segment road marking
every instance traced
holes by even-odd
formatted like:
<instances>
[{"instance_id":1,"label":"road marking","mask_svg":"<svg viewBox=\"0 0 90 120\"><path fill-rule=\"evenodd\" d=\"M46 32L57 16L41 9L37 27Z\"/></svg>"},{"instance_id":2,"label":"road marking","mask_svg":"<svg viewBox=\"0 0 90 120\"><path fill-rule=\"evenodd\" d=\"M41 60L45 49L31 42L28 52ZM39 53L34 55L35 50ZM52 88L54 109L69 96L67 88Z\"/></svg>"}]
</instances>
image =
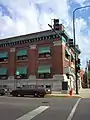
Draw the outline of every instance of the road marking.
<instances>
[{"instance_id":1,"label":"road marking","mask_svg":"<svg viewBox=\"0 0 90 120\"><path fill-rule=\"evenodd\" d=\"M79 98L79 99L74 106L69 115L67 119L68 120L72 120L74 114L79 103L82 98Z\"/></svg>"},{"instance_id":2,"label":"road marking","mask_svg":"<svg viewBox=\"0 0 90 120\"><path fill-rule=\"evenodd\" d=\"M30 120L34 118L36 116L44 111L50 107L48 106L41 106L37 108L32 111L31 111L17 119L15 120Z\"/></svg>"}]
</instances>

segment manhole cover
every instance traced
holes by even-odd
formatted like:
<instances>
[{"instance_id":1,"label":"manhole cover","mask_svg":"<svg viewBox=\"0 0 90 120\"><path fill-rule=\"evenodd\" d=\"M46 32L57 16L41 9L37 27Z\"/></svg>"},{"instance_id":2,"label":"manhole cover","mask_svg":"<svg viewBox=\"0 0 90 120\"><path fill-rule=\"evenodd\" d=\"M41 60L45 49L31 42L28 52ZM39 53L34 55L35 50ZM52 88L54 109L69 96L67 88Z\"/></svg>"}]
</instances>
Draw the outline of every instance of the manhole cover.
<instances>
[{"instance_id":1,"label":"manhole cover","mask_svg":"<svg viewBox=\"0 0 90 120\"><path fill-rule=\"evenodd\" d=\"M45 102L41 102L44 103L50 103L46 101L43 101Z\"/></svg>"}]
</instances>

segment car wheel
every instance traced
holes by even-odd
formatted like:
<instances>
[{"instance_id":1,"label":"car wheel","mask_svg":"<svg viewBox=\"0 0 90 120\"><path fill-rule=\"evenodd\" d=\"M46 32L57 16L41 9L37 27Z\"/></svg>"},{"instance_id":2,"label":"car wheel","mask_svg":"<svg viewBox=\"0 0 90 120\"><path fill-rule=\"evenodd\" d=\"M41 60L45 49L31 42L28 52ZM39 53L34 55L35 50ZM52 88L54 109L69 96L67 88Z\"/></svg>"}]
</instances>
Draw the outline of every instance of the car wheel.
<instances>
[{"instance_id":1,"label":"car wheel","mask_svg":"<svg viewBox=\"0 0 90 120\"><path fill-rule=\"evenodd\" d=\"M19 96L24 97L24 95L22 94Z\"/></svg>"},{"instance_id":2,"label":"car wheel","mask_svg":"<svg viewBox=\"0 0 90 120\"><path fill-rule=\"evenodd\" d=\"M3 94L5 93L1 93L1 96L5 95Z\"/></svg>"},{"instance_id":3,"label":"car wheel","mask_svg":"<svg viewBox=\"0 0 90 120\"><path fill-rule=\"evenodd\" d=\"M18 94L14 94L11 96L18 97Z\"/></svg>"},{"instance_id":4,"label":"car wheel","mask_svg":"<svg viewBox=\"0 0 90 120\"><path fill-rule=\"evenodd\" d=\"M40 97L44 98L44 95L40 95Z\"/></svg>"},{"instance_id":5,"label":"car wheel","mask_svg":"<svg viewBox=\"0 0 90 120\"><path fill-rule=\"evenodd\" d=\"M37 92L35 92L34 95L34 97L40 97L40 94Z\"/></svg>"}]
</instances>

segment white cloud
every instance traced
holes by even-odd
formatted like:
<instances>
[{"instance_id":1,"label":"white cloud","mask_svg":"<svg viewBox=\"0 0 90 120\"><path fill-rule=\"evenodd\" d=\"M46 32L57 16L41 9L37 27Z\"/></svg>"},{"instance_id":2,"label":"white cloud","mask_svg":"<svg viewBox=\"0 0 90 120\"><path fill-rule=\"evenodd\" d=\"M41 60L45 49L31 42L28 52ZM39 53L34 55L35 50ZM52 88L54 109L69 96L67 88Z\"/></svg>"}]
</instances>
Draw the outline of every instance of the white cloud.
<instances>
[{"instance_id":1,"label":"white cloud","mask_svg":"<svg viewBox=\"0 0 90 120\"><path fill-rule=\"evenodd\" d=\"M54 18L61 18L59 19L66 21L64 20L68 20L69 16L68 13L69 6L67 0L57 0L52 2L52 0L16 0L12 2L12 0L7 0L9 1L3 0L1 0L0 3L1 3L7 6L9 10L11 13L13 19L10 19L7 15L7 17L1 15L0 17L2 21L0 22L2 26L0 31L3 31L3 37L16 35L23 34L27 33L34 32L41 30L49 29L48 24L49 23L51 23L51 19ZM40 12L39 9L36 5L38 5L40 8ZM62 14L62 10L63 12L65 14ZM58 7L55 7L56 6Z\"/></svg>"},{"instance_id":2,"label":"white cloud","mask_svg":"<svg viewBox=\"0 0 90 120\"><path fill-rule=\"evenodd\" d=\"M88 5L89 1L90 0L75 0L73 1L77 3L81 6Z\"/></svg>"}]
</instances>

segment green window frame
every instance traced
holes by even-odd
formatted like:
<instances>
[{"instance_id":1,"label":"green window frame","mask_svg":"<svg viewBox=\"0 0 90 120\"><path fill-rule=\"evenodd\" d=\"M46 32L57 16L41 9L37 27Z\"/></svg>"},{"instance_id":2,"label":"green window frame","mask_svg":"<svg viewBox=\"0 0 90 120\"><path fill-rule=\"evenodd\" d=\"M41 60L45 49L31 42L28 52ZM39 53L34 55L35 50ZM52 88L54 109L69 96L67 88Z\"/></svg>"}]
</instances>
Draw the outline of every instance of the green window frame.
<instances>
[{"instance_id":1,"label":"green window frame","mask_svg":"<svg viewBox=\"0 0 90 120\"><path fill-rule=\"evenodd\" d=\"M62 41L66 42L65 36L64 38L62 35Z\"/></svg>"},{"instance_id":2,"label":"green window frame","mask_svg":"<svg viewBox=\"0 0 90 120\"><path fill-rule=\"evenodd\" d=\"M8 52L0 52L0 58L8 58Z\"/></svg>"},{"instance_id":3,"label":"green window frame","mask_svg":"<svg viewBox=\"0 0 90 120\"><path fill-rule=\"evenodd\" d=\"M39 65L38 70L38 74L47 73L51 73L50 69L50 65Z\"/></svg>"},{"instance_id":4,"label":"green window frame","mask_svg":"<svg viewBox=\"0 0 90 120\"><path fill-rule=\"evenodd\" d=\"M39 51L38 52L39 54L50 53L50 47L48 46L44 47L39 47Z\"/></svg>"},{"instance_id":5,"label":"green window frame","mask_svg":"<svg viewBox=\"0 0 90 120\"><path fill-rule=\"evenodd\" d=\"M71 54L71 61L75 60L75 58L74 54Z\"/></svg>"},{"instance_id":6,"label":"green window frame","mask_svg":"<svg viewBox=\"0 0 90 120\"><path fill-rule=\"evenodd\" d=\"M25 67L17 67L16 70L16 75L24 74L27 75L28 73L27 67L23 66Z\"/></svg>"},{"instance_id":7,"label":"green window frame","mask_svg":"<svg viewBox=\"0 0 90 120\"><path fill-rule=\"evenodd\" d=\"M65 49L65 55L66 53L69 57L70 55L70 53L68 49Z\"/></svg>"},{"instance_id":8,"label":"green window frame","mask_svg":"<svg viewBox=\"0 0 90 120\"><path fill-rule=\"evenodd\" d=\"M0 68L0 75L7 75L8 73L8 69L6 68Z\"/></svg>"},{"instance_id":9,"label":"green window frame","mask_svg":"<svg viewBox=\"0 0 90 120\"><path fill-rule=\"evenodd\" d=\"M22 49L18 51L17 51L16 55L17 57L20 56L28 55L28 50L26 49Z\"/></svg>"}]
</instances>

